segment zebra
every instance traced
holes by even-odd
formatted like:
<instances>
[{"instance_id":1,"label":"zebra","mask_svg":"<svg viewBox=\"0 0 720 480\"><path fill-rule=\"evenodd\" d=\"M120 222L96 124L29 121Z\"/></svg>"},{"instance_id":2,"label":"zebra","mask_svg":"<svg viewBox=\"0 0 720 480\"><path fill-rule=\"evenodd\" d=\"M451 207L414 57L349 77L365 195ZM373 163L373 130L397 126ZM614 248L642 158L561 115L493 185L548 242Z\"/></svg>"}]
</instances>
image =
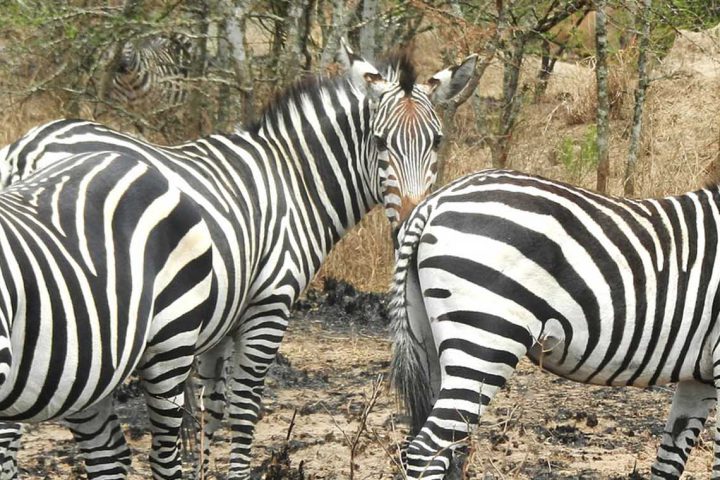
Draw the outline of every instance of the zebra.
<instances>
[{"instance_id":1,"label":"zebra","mask_svg":"<svg viewBox=\"0 0 720 480\"><path fill-rule=\"evenodd\" d=\"M129 153L97 151L69 156L0 193L0 419L9 422L38 422L57 418L69 427L82 452L89 478L121 478L130 466L130 452L112 407L112 392L134 371L139 372L148 408L152 436L151 467L156 478L179 478L180 460L178 446L185 380L190 375L197 343L203 341L201 330L217 300L213 284L213 254L210 233L195 203L155 169Z\"/></svg>"},{"instance_id":2,"label":"zebra","mask_svg":"<svg viewBox=\"0 0 720 480\"><path fill-rule=\"evenodd\" d=\"M118 64L113 72L109 98L117 102L128 105L143 103L161 103L168 106L175 106L184 103L187 96L187 88L183 81L187 78L193 55L193 45L188 36L177 34L156 36L145 38L140 41L127 41L123 45Z\"/></svg>"},{"instance_id":3,"label":"zebra","mask_svg":"<svg viewBox=\"0 0 720 480\"><path fill-rule=\"evenodd\" d=\"M435 184L438 146L443 132L433 104L453 99L471 81L478 56L472 54L459 65L442 70L423 83L418 83L408 51L393 52L379 69L343 45L340 59L349 69L344 77L303 79L270 103L255 125L232 134L218 134L170 148L151 145L92 122L64 120L41 126L5 149L5 168L0 169L0 187L69 154L104 150L133 153L166 175L176 187L198 203L213 238L213 269L218 299L213 314L203 327L208 340L198 347L196 366L200 383L204 385L206 413L204 463L197 468L198 477L209 465L211 440L227 414L233 435L229 469L232 478L247 478L250 473L250 453L265 377L283 337L293 303L308 284L335 243L372 208L381 204L391 224L397 225Z\"/></svg>"},{"instance_id":4,"label":"zebra","mask_svg":"<svg viewBox=\"0 0 720 480\"><path fill-rule=\"evenodd\" d=\"M524 354L543 369L568 379L591 384L645 386L678 383L651 475L653 479L679 479L688 456L720 391L720 297L718 289L720 282L720 187L713 185L680 196L644 200L610 197L555 181L508 170L486 170L461 178L434 193L418 206L400 230L390 304L394 349L391 367L393 381L410 413L412 438L405 451L407 478L444 479L456 449L461 448L491 400L511 375ZM716 429L713 478L720 478L720 423Z\"/></svg>"}]
</instances>

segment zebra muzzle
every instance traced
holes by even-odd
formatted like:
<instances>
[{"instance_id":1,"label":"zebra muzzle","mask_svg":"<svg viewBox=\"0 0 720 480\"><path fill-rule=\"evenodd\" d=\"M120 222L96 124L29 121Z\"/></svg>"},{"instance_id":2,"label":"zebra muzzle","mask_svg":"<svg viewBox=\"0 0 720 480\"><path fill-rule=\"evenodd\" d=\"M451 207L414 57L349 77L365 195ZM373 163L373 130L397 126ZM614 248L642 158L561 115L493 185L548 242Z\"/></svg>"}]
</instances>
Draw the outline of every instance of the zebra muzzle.
<instances>
[{"instance_id":1,"label":"zebra muzzle","mask_svg":"<svg viewBox=\"0 0 720 480\"><path fill-rule=\"evenodd\" d=\"M420 202L423 198L416 196L402 196L401 203L399 215L399 223L401 224L405 222L409 217L412 213L414 209Z\"/></svg>"}]
</instances>

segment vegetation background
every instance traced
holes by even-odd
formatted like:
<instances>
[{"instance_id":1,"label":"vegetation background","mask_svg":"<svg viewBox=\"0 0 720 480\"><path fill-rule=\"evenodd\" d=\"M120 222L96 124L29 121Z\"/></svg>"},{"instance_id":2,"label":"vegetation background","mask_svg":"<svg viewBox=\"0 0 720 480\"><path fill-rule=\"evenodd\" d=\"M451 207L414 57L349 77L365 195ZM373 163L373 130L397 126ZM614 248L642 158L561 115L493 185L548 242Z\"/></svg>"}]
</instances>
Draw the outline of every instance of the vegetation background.
<instances>
[{"instance_id":1,"label":"vegetation background","mask_svg":"<svg viewBox=\"0 0 720 480\"><path fill-rule=\"evenodd\" d=\"M443 109L446 133L441 184L469 172L493 166L513 168L620 195L625 192L640 197L672 194L700 187L715 171L720 154L719 99L720 35L712 29L720 20L720 0L144 0L104 1L0 0L0 144L9 143L37 124L59 117L78 117L97 120L158 143L171 144L249 124L272 94L306 73L336 74L340 67L332 62L342 36L368 59L375 59L392 46L408 44L415 50L421 78L476 51L483 59L476 74L477 88L469 90L461 101ZM112 96L110 90L124 44L141 45L155 38L182 35L192 46L192 56L177 79L186 95L173 105L157 94L132 103ZM348 280L361 289L383 291L388 283L393 260L389 228L380 210L369 216L336 248L320 274ZM595 28L600 20L606 27L607 35ZM594 40L606 38L601 52ZM609 129L602 122L603 115L609 119Z\"/></svg>"}]
</instances>

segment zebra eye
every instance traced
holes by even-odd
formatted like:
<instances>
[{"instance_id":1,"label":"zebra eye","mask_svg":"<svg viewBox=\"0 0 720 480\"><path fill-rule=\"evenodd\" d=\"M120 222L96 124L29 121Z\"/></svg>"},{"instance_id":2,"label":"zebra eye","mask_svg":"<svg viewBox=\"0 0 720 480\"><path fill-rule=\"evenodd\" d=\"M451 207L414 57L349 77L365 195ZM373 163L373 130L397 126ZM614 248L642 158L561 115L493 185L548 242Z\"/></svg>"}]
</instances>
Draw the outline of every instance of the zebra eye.
<instances>
[{"instance_id":1,"label":"zebra eye","mask_svg":"<svg viewBox=\"0 0 720 480\"><path fill-rule=\"evenodd\" d=\"M381 137L376 135L375 140L377 148L380 152L383 152L387 150L387 145L385 140Z\"/></svg>"},{"instance_id":2,"label":"zebra eye","mask_svg":"<svg viewBox=\"0 0 720 480\"><path fill-rule=\"evenodd\" d=\"M442 135L436 135L433 140L433 142L432 146L433 150L437 150L439 147L442 141Z\"/></svg>"}]
</instances>

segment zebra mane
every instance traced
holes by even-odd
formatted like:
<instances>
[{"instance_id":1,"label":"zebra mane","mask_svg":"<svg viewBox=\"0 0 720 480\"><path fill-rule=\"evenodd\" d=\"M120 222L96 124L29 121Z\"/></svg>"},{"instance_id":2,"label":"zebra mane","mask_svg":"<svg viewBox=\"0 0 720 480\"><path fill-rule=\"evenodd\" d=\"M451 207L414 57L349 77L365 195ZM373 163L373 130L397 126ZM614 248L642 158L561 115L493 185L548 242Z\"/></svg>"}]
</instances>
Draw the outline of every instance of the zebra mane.
<instances>
[{"instance_id":1,"label":"zebra mane","mask_svg":"<svg viewBox=\"0 0 720 480\"><path fill-rule=\"evenodd\" d=\"M307 75L292 83L283 90L279 90L271 99L255 121L247 127L247 131L256 135L265 124L288 113L289 105L296 105L304 98L308 98L314 102L320 103L319 97L324 89L335 90L350 87L345 75L331 77L314 75ZM388 82L398 82L405 93L410 95L416 82L417 74L413 63L411 47L407 46L395 49L386 54L381 61L379 70Z\"/></svg>"},{"instance_id":2,"label":"zebra mane","mask_svg":"<svg viewBox=\"0 0 720 480\"><path fill-rule=\"evenodd\" d=\"M284 89L278 90L271 98L254 122L247 127L247 131L251 133L257 134L263 126L275 119L279 118L289 113L289 107L292 105L297 105L303 98L318 99L324 89L334 90L345 88L343 85L349 86L345 76L330 77L324 76L308 75L299 79L292 83Z\"/></svg>"},{"instance_id":3,"label":"zebra mane","mask_svg":"<svg viewBox=\"0 0 720 480\"><path fill-rule=\"evenodd\" d=\"M409 95L412 91L417 79L417 74L413 61L412 46L406 46L394 49L387 53L381 61L379 70L388 81L394 82L398 82L403 91Z\"/></svg>"}]
</instances>

